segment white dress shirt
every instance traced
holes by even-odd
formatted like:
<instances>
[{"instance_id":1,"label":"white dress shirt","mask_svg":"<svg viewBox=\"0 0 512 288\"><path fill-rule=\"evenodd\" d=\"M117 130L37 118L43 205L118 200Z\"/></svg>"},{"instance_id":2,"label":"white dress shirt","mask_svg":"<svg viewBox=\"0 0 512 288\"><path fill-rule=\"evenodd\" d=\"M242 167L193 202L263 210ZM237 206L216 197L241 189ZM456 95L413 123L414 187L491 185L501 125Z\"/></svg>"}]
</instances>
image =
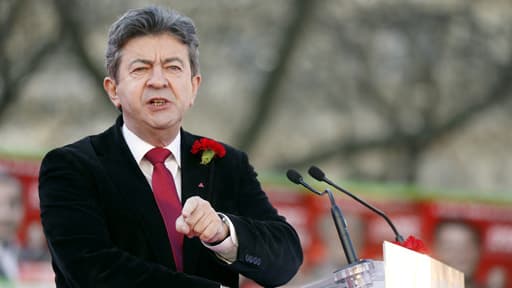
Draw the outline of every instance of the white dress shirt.
<instances>
[{"instance_id":1,"label":"white dress shirt","mask_svg":"<svg viewBox=\"0 0 512 288\"><path fill-rule=\"evenodd\" d=\"M126 125L122 125L122 130L123 136L128 146L131 153L147 180L150 186L152 182L153 165L144 157L146 153L155 147L140 138L127 128ZM166 160L164 164L173 176L178 196L181 202L182 187L181 182L181 130L172 142L167 146L162 148L170 150L172 154ZM203 242L204 246L215 252L218 257L229 264L235 261L237 256L238 242L234 226L228 217L226 216L230 232L230 236L219 244L214 246L211 246Z\"/></svg>"}]
</instances>

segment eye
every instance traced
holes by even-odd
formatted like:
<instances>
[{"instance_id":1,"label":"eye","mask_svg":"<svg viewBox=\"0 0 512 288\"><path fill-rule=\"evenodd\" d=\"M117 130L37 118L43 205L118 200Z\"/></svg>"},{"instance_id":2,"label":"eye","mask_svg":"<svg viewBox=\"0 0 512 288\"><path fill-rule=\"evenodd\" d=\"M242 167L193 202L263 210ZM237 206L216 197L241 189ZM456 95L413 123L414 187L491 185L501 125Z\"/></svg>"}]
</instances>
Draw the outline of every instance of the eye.
<instances>
[{"instance_id":1,"label":"eye","mask_svg":"<svg viewBox=\"0 0 512 288\"><path fill-rule=\"evenodd\" d=\"M132 72L142 72L147 70L149 68L144 66L140 66L138 67L134 67L132 70Z\"/></svg>"},{"instance_id":2,"label":"eye","mask_svg":"<svg viewBox=\"0 0 512 288\"><path fill-rule=\"evenodd\" d=\"M181 66L175 65L170 65L165 68L168 70L174 72L181 72L183 70Z\"/></svg>"}]
</instances>

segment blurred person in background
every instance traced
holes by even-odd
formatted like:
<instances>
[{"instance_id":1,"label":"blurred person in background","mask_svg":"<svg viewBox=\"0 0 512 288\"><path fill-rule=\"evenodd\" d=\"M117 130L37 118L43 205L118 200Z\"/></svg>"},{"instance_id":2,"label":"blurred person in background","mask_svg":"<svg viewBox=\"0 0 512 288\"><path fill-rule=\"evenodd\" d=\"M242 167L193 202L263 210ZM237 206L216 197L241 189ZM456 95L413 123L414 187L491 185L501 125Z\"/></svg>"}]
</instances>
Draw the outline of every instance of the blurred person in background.
<instances>
[{"instance_id":1,"label":"blurred person in background","mask_svg":"<svg viewBox=\"0 0 512 288\"><path fill-rule=\"evenodd\" d=\"M486 277L486 288L504 288L508 287L507 284L507 273L505 267L499 266L494 266L488 270Z\"/></svg>"},{"instance_id":2,"label":"blurred person in background","mask_svg":"<svg viewBox=\"0 0 512 288\"><path fill-rule=\"evenodd\" d=\"M26 229L26 239L25 244L22 249L20 253L20 261L37 262L45 262L50 261L51 258L48 249L45 237L40 223L34 221L29 224Z\"/></svg>"},{"instance_id":3,"label":"blurred person in background","mask_svg":"<svg viewBox=\"0 0 512 288\"><path fill-rule=\"evenodd\" d=\"M474 278L480 259L481 240L479 231L468 223L460 220L443 220L438 223L435 228L433 246L433 256L442 262L464 273L465 283L465 288L472 288L483 287L476 283Z\"/></svg>"},{"instance_id":4,"label":"blurred person in background","mask_svg":"<svg viewBox=\"0 0 512 288\"><path fill-rule=\"evenodd\" d=\"M20 251L17 239L17 231L20 225L23 216L22 193L22 187L20 182L12 176L4 172L0 171L0 245L0 279L9 280L9 281L17 279L18 273L18 263L19 251Z\"/></svg>"},{"instance_id":5,"label":"blurred person in background","mask_svg":"<svg viewBox=\"0 0 512 288\"><path fill-rule=\"evenodd\" d=\"M239 273L265 286L282 286L294 276L302 262L302 251L297 233L274 208L263 191L246 154L229 146L188 133L181 126L185 113L194 103L200 83L197 34L192 20L174 11L157 7L129 10L110 28L106 58L108 74L103 83L110 100L122 112L115 124L103 133L85 138L77 142L49 152L42 161L39 182L41 219L52 257L58 287L238 287Z\"/></svg>"}]
</instances>

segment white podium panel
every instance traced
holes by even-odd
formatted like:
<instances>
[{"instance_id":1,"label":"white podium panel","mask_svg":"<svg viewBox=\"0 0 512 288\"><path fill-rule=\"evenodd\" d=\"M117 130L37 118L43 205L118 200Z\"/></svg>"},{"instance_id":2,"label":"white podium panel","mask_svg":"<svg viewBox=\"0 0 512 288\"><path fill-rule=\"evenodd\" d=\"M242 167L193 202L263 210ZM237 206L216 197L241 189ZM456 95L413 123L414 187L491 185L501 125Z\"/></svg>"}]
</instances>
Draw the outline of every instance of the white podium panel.
<instances>
[{"instance_id":1,"label":"white podium panel","mask_svg":"<svg viewBox=\"0 0 512 288\"><path fill-rule=\"evenodd\" d=\"M384 257L385 287L402 288L464 288L464 277L463 273L428 256L411 250L389 242L385 241L383 245Z\"/></svg>"},{"instance_id":2,"label":"white podium panel","mask_svg":"<svg viewBox=\"0 0 512 288\"><path fill-rule=\"evenodd\" d=\"M336 271L322 279L316 281L303 287L304 288L464 288L464 277L463 273L428 256L389 242L385 241L383 245L384 253L384 261L365 260L361 260Z\"/></svg>"}]
</instances>

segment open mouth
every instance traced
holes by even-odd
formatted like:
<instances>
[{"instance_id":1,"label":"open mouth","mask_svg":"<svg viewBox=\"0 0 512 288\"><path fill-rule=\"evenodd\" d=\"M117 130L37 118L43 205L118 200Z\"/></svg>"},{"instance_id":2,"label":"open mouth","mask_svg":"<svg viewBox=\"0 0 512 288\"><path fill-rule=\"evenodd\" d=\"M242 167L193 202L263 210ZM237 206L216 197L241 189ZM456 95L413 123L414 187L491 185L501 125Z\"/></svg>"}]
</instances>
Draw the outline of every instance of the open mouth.
<instances>
[{"instance_id":1,"label":"open mouth","mask_svg":"<svg viewBox=\"0 0 512 288\"><path fill-rule=\"evenodd\" d=\"M162 99L154 99L150 101L150 104L156 107L164 105L164 104L168 102L167 101Z\"/></svg>"}]
</instances>

